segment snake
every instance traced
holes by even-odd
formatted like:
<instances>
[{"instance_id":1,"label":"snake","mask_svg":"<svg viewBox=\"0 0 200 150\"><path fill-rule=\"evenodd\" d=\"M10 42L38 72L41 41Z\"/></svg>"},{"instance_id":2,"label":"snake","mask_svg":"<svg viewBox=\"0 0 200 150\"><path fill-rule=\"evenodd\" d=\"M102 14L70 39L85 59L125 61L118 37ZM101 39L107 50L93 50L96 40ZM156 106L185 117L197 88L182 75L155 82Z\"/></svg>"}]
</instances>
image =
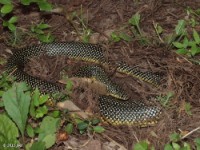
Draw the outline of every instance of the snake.
<instances>
[{"instance_id":1,"label":"snake","mask_svg":"<svg viewBox=\"0 0 200 150\"><path fill-rule=\"evenodd\" d=\"M25 47L14 51L12 56L8 59L6 67L7 72L12 74L16 79L18 81L25 81L33 88L39 87L38 88L40 91L51 94L62 90L62 87L52 82L47 81L30 75L24 71L24 66L28 63L29 59L33 57L37 57L43 54L50 56L65 56L71 59L80 60L96 64L92 66L87 66L80 68L74 76L81 77L89 78L93 78L98 81L106 85L108 95L99 95L98 99L98 103L102 120L103 120L110 124L115 125L121 125L140 126L140 127L153 125L157 122L162 111L160 107L152 105L147 105L138 100L133 100L129 98L124 90L120 86L110 79L103 67L111 64L106 60L104 51L100 45L96 44L77 42L55 42L53 43L47 43L37 44ZM117 72L123 73L137 78L152 84L152 85L157 86L159 85L160 77L150 72L141 72L138 68L134 66L130 66L123 62L116 62L114 67L115 67Z\"/></svg>"}]
</instances>

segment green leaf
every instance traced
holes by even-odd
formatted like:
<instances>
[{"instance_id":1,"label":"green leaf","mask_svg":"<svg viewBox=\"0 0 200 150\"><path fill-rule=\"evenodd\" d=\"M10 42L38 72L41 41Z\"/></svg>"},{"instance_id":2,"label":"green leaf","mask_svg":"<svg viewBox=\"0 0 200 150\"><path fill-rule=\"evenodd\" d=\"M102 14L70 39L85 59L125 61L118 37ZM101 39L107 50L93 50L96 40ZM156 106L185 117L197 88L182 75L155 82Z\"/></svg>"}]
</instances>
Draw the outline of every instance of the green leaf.
<instances>
[{"instance_id":1,"label":"green leaf","mask_svg":"<svg viewBox=\"0 0 200 150\"><path fill-rule=\"evenodd\" d=\"M178 142L181 138L181 136L179 134L175 133L174 133L169 136L169 137L172 142Z\"/></svg>"},{"instance_id":2,"label":"green leaf","mask_svg":"<svg viewBox=\"0 0 200 150\"><path fill-rule=\"evenodd\" d=\"M196 43L196 44L200 44L200 39L199 35L195 29L193 29L193 37Z\"/></svg>"},{"instance_id":3,"label":"green leaf","mask_svg":"<svg viewBox=\"0 0 200 150\"><path fill-rule=\"evenodd\" d=\"M38 35L38 39L42 42L46 43L50 43L54 41L54 37L50 34L52 33L48 33L47 35L42 34Z\"/></svg>"},{"instance_id":4,"label":"green leaf","mask_svg":"<svg viewBox=\"0 0 200 150\"><path fill-rule=\"evenodd\" d=\"M54 134L56 131L59 125L60 119L58 118L54 118L49 116L45 116L47 117L44 117L40 126L40 131L38 139L41 141L42 140L48 135L50 134Z\"/></svg>"},{"instance_id":5,"label":"green leaf","mask_svg":"<svg viewBox=\"0 0 200 150\"><path fill-rule=\"evenodd\" d=\"M92 128L94 129L93 130L97 133L101 133L105 131L106 130L102 127L100 126L96 126Z\"/></svg>"},{"instance_id":6,"label":"green leaf","mask_svg":"<svg viewBox=\"0 0 200 150\"><path fill-rule=\"evenodd\" d=\"M17 16L12 16L9 20L8 22L12 24L17 22L18 18Z\"/></svg>"},{"instance_id":7,"label":"green leaf","mask_svg":"<svg viewBox=\"0 0 200 150\"><path fill-rule=\"evenodd\" d=\"M192 107L191 104L186 102L184 106L185 110L185 111L188 115L192 115L191 110Z\"/></svg>"},{"instance_id":8,"label":"green leaf","mask_svg":"<svg viewBox=\"0 0 200 150\"><path fill-rule=\"evenodd\" d=\"M187 37L184 37L183 44L184 48L187 48L189 43L189 41Z\"/></svg>"},{"instance_id":9,"label":"green leaf","mask_svg":"<svg viewBox=\"0 0 200 150\"><path fill-rule=\"evenodd\" d=\"M175 52L178 54L180 54L184 55L188 53L188 50L183 48L184 49L179 49Z\"/></svg>"},{"instance_id":10,"label":"green leaf","mask_svg":"<svg viewBox=\"0 0 200 150\"><path fill-rule=\"evenodd\" d=\"M73 124L72 123L68 123L65 127L65 131L69 134L71 134L73 131Z\"/></svg>"},{"instance_id":11,"label":"green leaf","mask_svg":"<svg viewBox=\"0 0 200 150\"><path fill-rule=\"evenodd\" d=\"M189 144L185 142L184 141L182 150L191 150L191 148Z\"/></svg>"},{"instance_id":12,"label":"green leaf","mask_svg":"<svg viewBox=\"0 0 200 150\"><path fill-rule=\"evenodd\" d=\"M166 144L164 148L164 150L173 150L173 146L172 148L171 144Z\"/></svg>"},{"instance_id":13,"label":"green leaf","mask_svg":"<svg viewBox=\"0 0 200 150\"><path fill-rule=\"evenodd\" d=\"M31 0L21 0L21 3L24 5L31 5L29 4L33 1Z\"/></svg>"},{"instance_id":14,"label":"green leaf","mask_svg":"<svg viewBox=\"0 0 200 150\"><path fill-rule=\"evenodd\" d=\"M38 107L36 110L36 114L35 116L36 118L40 118L43 117L46 113L47 115L48 110L47 106L43 105L45 106Z\"/></svg>"},{"instance_id":15,"label":"green leaf","mask_svg":"<svg viewBox=\"0 0 200 150\"><path fill-rule=\"evenodd\" d=\"M96 124L100 123L100 119L96 118L95 118L91 120L92 125L98 125Z\"/></svg>"},{"instance_id":16,"label":"green leaf","mask_svg":"<svg viewBox=\"0 0 200 150\"><path fill-rule=\"evenodd\" d=\"M16 126L12 121L10 118L9 118L4 114L0 114L0 146L2 150L6 150L9 149L5 147L5 149L1 147L3 146L3 145L8 143L15 144L19 144L19 140L18 142L17 137L19 137L19 135L18 130ZM15 150L17 149L13 147L12 149L16 149Z\"/></svg>"},{"instance_id":17,"label":"green leaf","mask_svg":"<svg viewBox=\"0 0 200 150\"><path fill-rule=\"evenodd\" d=\"M79 130L83 130L87 129L88 125L89 124L85 122L81 122L80 124L79 122L77 126Z\"/></svg>"},{"instance_id":18,"label":"green leaf","mask_svg":"<svg viewBox=\"0 0 200 150\"><path fill-rule=\"evenodd\" d=\"M172 142L172 146L174 149L175 150L180 150L180 148L181 148L179 144Z\"/></svg>"},{"instance_id":19,"label":"green leaf","mask_svg":"<svg viewBox=\"0 0 200 150\"><path fill-rule=\"evenodd\" d=\"M148 150L148 143L145 141L141 141L137 143L134 145L134 146L133 150Z\"/></svg>"},{"instance_id":20,"label":"green leaf","mask_svg":"<svg viewBox=\"0 0 200 150\"><path fill-rule=\"evenodd\" d=\"M173 45L177 48L184 48L184 45L181 43L177 42L173 42Z\"/></svg>"},{"instance_id":21,"label":"green leaf","mask_svg":"<svg viewBox=\"0 0 200 150\"><path fill-rule=\"evenodd\" d=\"M16 30L16 26L14 24L10 24L9 22L8 26L9 30L13 32Z\"/></svg>"},{"instance_id":22,"label":"green leaf","mask_svg":"<svg viewBox=\"0 0 200 150\"><path fill-rule=\"evenodd\" d=\"M130 36L124 33L120 33L119 36L120 38L128 42L130 42L132 39Z\"/></svg>"},{"instance_id":23,"label":"green leaf","mask_svg":"<svg viewBox=\"0 0 200 150\"><path fill-rule=\"evenodd\" d=\"M3 5L3 7L1 9L1 13L6 14L10 13L13 9L13 5L11 4L7 4Z\"/></svg>"},{"instance_id":24,"label":"green leaf","mask_svg":"<svg viewBox=\"0 0 200 150\"><path fill-rule=\"evenodd\" d=\"M140 14L138 12L134 15L133 15L131 19L129 19L129 23L132 25L139 27L140 18Z\"/></svg>"},{"instance_id":25,"label":"green leaf","mask_svg":"<svg viewBox=\"0 0 200 150\"><path fill-rule=\"evenodd\" d=\"M51 116L55 118L61 117L60 116L60 111L56 110L52 112L48 115Z\"/></svg>"},{"instance_id":26,"label":"green leaf","mask_svg":"<svg viewBox=\"0 0 200 150\"><path fill-rule=\"evenodd\" d=\"M198 52L198 48L196 44L197 43L193 43L191 47L190 53L191 51L192 56L194 56L200 52Z\"/></svg>"},{"instance_id":27,"label":"green leaf","mask_svg":"<svg viewBox=\"0 0 200 150\"><path fill-rule=\"evenodd\" d=\"M0 4L11 4L11 0L0 0Z\"/></svg>"},{"instance_id":28,"label":"green leaf","mask_svg":"<svg viewBox=\"0 0 200 150\"><path fill-rule=\"evenodd\" d=\"M200 138L197 138L194 140L197 150L200 150Z\"/></svg>"},{"instance_id":29,"label":"green leaf","mask_svg":"<svg viewBox=\"0 0 200 150\"><path fill-rule=\"evenodd\" d=\"M45 103L45 101L46 103L49 98L49 95L45 94L46 95L40 95L39 100L39 105L41 105Z\"/></svg>"},{"instance_id":30,"label":"green leaf","mask_svg":"<svg viewBox=\"0 0 200 150\"><path fill-rule=\"evenodd\" d=\"M37 27L42 30L45 29L49 28L50 26L47 24L42 23L37 26Z\"/></svg>"},{"instance_id":31,"label":"green leaf","mask_svg":"<svg viewBox=\"0 0 200 150\"><path fill-rule=\"evenodd\" d=\"M34 143L33 143L30 149L31 150L45 150L45 143L43 141L39 141Z\"/></svg>"},{"instance_id":32,"label":"green leaf","mask_svg":"<svg viewBox=\"0 0 200 150\"><path fill-rule=\"evenodd\" d=\"M28 90L28 89L27 85L24 83L14 83L11 89L4 93L2 99L3 97L4 105L6 110L9 115L17 125L22 135L23 136L24 136L24 132L26 124L28 112L29 111L29 107L31 98L30 96L30 92L24 92Z\"/></svg>"},{"instance_id":33,"label":"green leaf","mask_svg":"<svg viewBox=\"0 0 200 150\"><path fill-rule=\"evenodd\" d=\"M160 34L163 32L163 28L159 25L158 24L156 29L159 35Z\"/></svg>"},{"instance_id":34,"label":"green leaf","mask_svg":"<svg viewBox=\"0 0 200 150\"><path fill-rule=\"evenodd\" d=\"M177 26L176 24L175 31L176 35L180 35L184 33L185 27L185 21L183 20L179 20Z\"/></svg>"},{"instance_id":35,"label":"green leaf","mask_svg":"<svg viewBox=\"0 0 200 150\"><path fill-rule=\"evenodd\" d=\"M35 107L39 106L39 99L40 93L38 88L36 88L33 92L33 93L32 97L34 106L37 106Z\"/></svg>"},{"instance_id":36,"label":"green leaf","mask_svg":"<svg viewBox=\"0 0 200 150\"><path fill-rule=\"evenodd\" d=\"M49 134L45 136L42 141L45 142L45 146L47 149L54 145L56 141L56 135L54 134Z\"/></svg>"},{"instance_id":37,"label":"green leaf","mask_svg":"<svg viewBox=\"0 0 200 150\"><path fill-rule=\"evenodd\" d=\"M121 39L116 33L112 32L111 35L112 40L115 42L119 42Z\"/></svg>"},{"instance_id":38,"label":"green leaf","mask_svg":"<svg viewBox=\"0 0 200 150\"><path fill-rule=\"evenodd\" d=\"M52 9L52 5L49 3L45 1L41 1L41 2L38 1L37 3L41 11L51 11Z\"/></svg>"},{"instance_id":39,"label":"green leaf","mask_svg":"<svg viewBox=\"0 0 200 150\"><path fill-rule=\"evenodd\" d=\"M31 125L28 124L26 128L26 131L29 137L33 138L35 136L34 131Z\"/></svg>"},{"instance_id":40,"label":"green leaf","mask_svg":"<svg viewBox=\"0 0 200 150\"><path fill-rule=\"evenodd\" d=\"M67 79L67 81L66 88L68 92L72 90L73 86L73 84L72 80Z\"/></svg>"}]
</instances>

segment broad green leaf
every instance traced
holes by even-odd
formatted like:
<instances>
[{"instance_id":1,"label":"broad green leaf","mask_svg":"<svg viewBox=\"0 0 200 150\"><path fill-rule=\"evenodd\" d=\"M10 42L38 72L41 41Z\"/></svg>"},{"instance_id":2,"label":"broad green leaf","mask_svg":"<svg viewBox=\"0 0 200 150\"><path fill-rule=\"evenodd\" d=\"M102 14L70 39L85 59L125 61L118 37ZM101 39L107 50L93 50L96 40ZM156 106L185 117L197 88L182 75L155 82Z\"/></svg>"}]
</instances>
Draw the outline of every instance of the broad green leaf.
<instances>
[{"instance_id":1,"label":"broad green leaf","mask_svg":"<svg viewBox=\"0 0 200 150\"><path fill-rule=\"evenodd\" d=\"M11 0L0 0L0 4L11 4Z\"/></svg>"},{"instance_id":2,"label":"broad green leaf","mask_svg":"<svg viewBox=\"0 0 200 150\"><path fill-rule=\"evenodd\" d=\"M30 149L31 150L45 150L45 142L41 141L39 141L34 143L33 143Z\"/></svg>"},{"instance_id":3,"label":"broad green leaf","mask_svg":"<svg viewBox=\"0 0 200 150\"><path fill-rule=\"evenodd\" d=\"M183 144L183 148L181 149L186 150L191 150L191 148L189 144L185 142Z\"/></svg>"},{"instance_id":4,"label":"broad green leaf","mask_svg":"<svg viewBox=\"0 0 200 150\"><path fill-rule=\"evenodd\" d=\"M193 37L196 43L196 44L200 44L200 39L199 35L195 29L193 29Z\"/></svg>"},{"instance_id":5,"label":"broad green leaf","mask_svg":"<svg viewBox=\"0 0 200 150\"><path fill-rule=\"evenodd\" d=\"M180 35L184 33L185 27L185 21L183 20L179 20L178 23L175 28L176 35Z\"/></svg>"},{"instance_id":6,"label":"broad green leaf","mask_svg":"<svg viewBox=\"0 0 200 150\"><path fill-rule=\"evenodd\" d=\"M34 131L34 130L31 125L28 124L26 128L26 131L29 137L33 138L35 136Z\"/></svg>"},{"instance_id":7,"label":"broad green leaf","mask_svg":"<svg viewBox=\"0 0 200 150\"><path fill-rule=\"evenodd\" d=\"M8 22L12 24L17 22L18 18L17 16L12 16L9 20Z\"/></svg>"},{"instance_id":8,"label":"broad green leaf","mask_svg":"<svg viewBox=\"0 0 200 150\"><path fill-rule=\"evenodd\" d=\"M13 5L11 4L7 4L3 5L3 7L1 9L1 13L6 14L10 13L13 9Z\"/></svg>"},{"instance_id":9,"label":"broad green leaf","mask_svg":"<svg viewBox=\"0 0 200 150\"><path fill-rule=\"evenodd\" d=\"M169 137L172 142L176 142L180 140L181 136L179 134L175 133L174 133L169 136Z\"/></svg>"},{"instance_id":10,"label":"broad green leaf","mask_svg":"<svg viewBox=\"0 0 200 150\"><path fill-rule=\"evenodd\" d=\"M84 130L88 127L88 123L84 122L81 122L80 124L79 122L77 126L79 130Z\"/></svg>"},{"instance_id":11,"label":"broad green leaf","mask_svg":"<svg viewBox=\"0 0 200 150\"><path fill-rule=\"evenodd\" d=\"M197 138L194 140L197 150L200 150L200 138Z\"/></svg>"},{"instance_id":12,"label":"broad green leaf","mask_svg":"<svg viewBox=\"0 0 200 150\"><path fill-rule=\"evenodd\" d=\"M3 97L4 105L6 110L9 115L17 125L22 135L23 136L24 136L24 132L28 115L29 107L31 98L30 96L30 92L24 92L28 90L28 89L27 85L24 83L14 83L11 89L4 93L2 99Z\"/></svg>"},{"instance_id":13,"label":"broad green leaf","mask_svg":"<svg viewBox=\"0 0 200 150\"><path fill-rule=\"evenodd\" d=\"M19 135L18 130L16 126L9 117L4 114L0 114L0 149L3 150L8 150L7 145L5 145L10 143L13 144L19 144L19 140L18 142L17 137L19 137ZM13 147L12 149L14 150L18 149Z\"/></svg>"},{"instance_id":14,"label":"broad green leaf","mask_svg":"<svg viewBox=\"0 0 200 150\"><path fill-rule=\"evenodd\" d=\"M105 131L106 130L102 127L100 126L96 126L92 128L94 129L93 130L97 133L101 133Z\"/></svg>"},{"instance_id":15,"label":"broad green leaf","mask_svg":"<svg viewBox=\"0 0 200 150\"><path fill-rule=\"evenodd\" d=\"M172 142L172 146L174 149L175 150L180 150L181 146L180 148L180 145L174 142Z\"/></svg>"},{"instance_id":16,"label":"broad green leaf","mask_svg":"<svg viewBox=\"0 0 200 150\"><path fill-rule=\"evenodd\" d=\"M71 134L73 131L73 124L72 123L68 123L65 127L65 131L69 134Z\"/></svg>"},{"instance_id":17,"label":"broad green leaf","mask_svg":"<svg viewBox=\"0 0 200 150\"><path fill-rule=\"evenodd\" d=\"M56 141L56 137L55 133L53 134L49 134L44 137L42 141L45 142L45 146L47 149L54 145Z\"/></svg>"},{"instance_id":18,"label":"broad green leaf","mask_svg":"<svg viewBox=\"0 0 200 150\"><path fill-rule=\"evenodd\" d=\"M123 39L125 41L130 42L132 39L130 36L124 33L120 33L119 35L121 39Z\"/></svg>"},{"instance_id":19,"label":"broad green leaf","mask_svg":"<svg viewBox=\"0 0 200 150\"><path fill-rule=\"evenodd\" d=\"M177 55L178 54L180 54L184 55L188 53L188 50L187 50L183 48L184 49L180 49L176 50Z\"/></svg>"},{"instance_id":20,"label":"broad green leaf","mask_svg":"<svg viewBox=\"0 0 200 150\"><path fill-rule=\"evenodd\" d=\"M133 150L148 150L148 143L145 141L141 141L137 143L134 145L134 146Z\"/></svg>"},{"instance_id":21,"label":"broad green leaf","mask_svg":"<svg viewBox=\"0 0 200 150\"><path fill-rule=\"evenodd\" d=\"M9 30L13 32L16 30L16 26L13 24L9 23L8 26Z\"/></svg>"},{"instance_id":22,"label":"broad green leaf","mask_svg":"<svg viewBox=\"0 0 200 150\"><path fill-rule=\"evenodd\" d=\"M44 117L40 126L40 131L38 139L41 141L42 140L48 135L50 134L54 134L56 131L59 125L60 119L58 118L54 118L49 116L45 116L47 117Z\"/></svg>"},{"instance_id":23,"label":"broad green leaf","mask_svg":"<svg viewBox=\"0 0 200 150\"><path fill-rule=\"evenodd\" d=\"M164 150L173 150L173 148L170 144L166 144L164 148Z\"/></svg>"},{"instance_id":24,"label":"broad green leaf","mask_svg":"<svg viewBox=\"0 0 200 150\"><path fill-rule=\"evenodd\" d=\"M178 42L173 42L173 45L177 48L184 48L184 45L182 43Z\"/></svg>"},{"instance_id":25,"label":"broad green leaf","mask_svg":"<svg viewBox=\"0 0 200 150\"><path fill-rule=\"evenodd\" d=\"M21 3L24 5L31 5L29 4L33 1L31 0L21 0Z\"/></svg>"},{"instance_id":26,"label":"broad green leaf","mask_svg":"<svg viewBox=\"0 0 200 150\"><path fill-rule=\"evenodd\" d=\"M140 14L138 12L134 15L133 15L131 19L129 19L129 23L132 25L139 27L140 18Z\"/></svg>"},{"instance_id":27,"label":"broad green leaf","mask_svg":"<svg viewBox=\"0 0 200 150\"><path fill-rule=\"evenodd\" d=\"M41 11L51 11L52 9L52 5L49 3L45 1L41 1L41 2L38 1L37 3Z\"/></svg>"}]
</instances>

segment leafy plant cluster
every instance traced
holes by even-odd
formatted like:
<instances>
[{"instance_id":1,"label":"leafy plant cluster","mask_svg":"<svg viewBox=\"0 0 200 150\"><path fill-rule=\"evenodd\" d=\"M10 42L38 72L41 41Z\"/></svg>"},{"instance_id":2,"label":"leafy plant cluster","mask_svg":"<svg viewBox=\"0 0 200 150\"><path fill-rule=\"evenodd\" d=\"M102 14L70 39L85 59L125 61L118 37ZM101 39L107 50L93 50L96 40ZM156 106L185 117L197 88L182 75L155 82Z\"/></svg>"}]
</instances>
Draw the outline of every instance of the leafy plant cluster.
<instances>
[{"instance_id":1,"label":"leafy plant cluster","mask_svg":"<svg viewBox=\"0 0 200 150\"><path fill-rule=\"evenodd\" d=\"M166 144L165 143L164 150L190 150L194 149L194 147L190 147L192 146L188 143L186 142L183 142L181 139L181 135L177 133L174 133L169 136L170 140L170 142ZM141 141L137 143L133 146L133 150L155 150L154 146L151 146L149 142L147 141ZM200 138L196 138L195 140L194 138L194 142L193 140L195 146L195 150L200 150Z\"/></svg>"},{"instance_id":2,"label":"leafy plant cluster","mask_svg":"<svg viewBox=\"0 0 200 150\"><path fill-rule=\"evenodd\" d=\"M133 34L129 35L122 31L115 32L114 31L111 35L112 40L115 42L120 42L118 41L123 40L129 42L133 40L133 38L137 39L140 43L144 45L149 44L149 42L146 36L145 37L145 33L141 30L140 25L140 19L141 17L139 13L137 13L131 17L128 22L129 23L127 24L131 26L130 30L131 28L131 33ZM129 27L129 26L125 26L122 30L125 28Z\"/></svg>"},{"instance_id":3,"label":"leafy plant cluster","mask_svg":"<svg viewBox=\"0 0 200 150\"><path fill-rule=\"evenodd\" d=\"M19 16L14 15L14 11L16 8L15 3L11 0L0 0L0 15L3 23L3 27L7 28L16 36L17 29L16 25L19 19ZM33 34L33 36L36 36L40 41L48 43L53 41L54 39L50 32L46 35L44 31L45 30L50 28L51 27L47 24L41 22L40 24L32 25L31 27L31 31ZM52 10L52 5L46 0L21 0L19 3L24 6L29 7L33 3L37 4L41 12L42 11L46 11L48 12Z\"/></svg>"},{"instance_id":4,"label":"leafy plant cluster","mask_svg":"<svg viewBox=\"0 0 200 150\"><path fill-rule=\"evenodd\" d=\"M89 132L94 132L99 133L104 132L104 128L98 125L100 121L99 119L83 120L77 117L69 117L69 115L65 115L59 110L51 106L51 110L47 105L50 98L48 94L41 94L37 88L32 92L30 92L30 88L24 83L14 83L12 86L11 81L6 80L7 77L3 75L0 81L2 83L0 87L0 99L1 105L6 111L0 115L0 144L2 147L0 149L9 149L11 146L14 150L23 147L27 150L33 150L38 149L43 150L47 149L51 147L56 143L57 137L57 132L64 129L67 134L71 134L75 131L73 127L76 127L82 135L83 134ZM71 90L72 86L70 81L66 89ZM32 139L37 139L25 143L25 137L27 142L28 137ZM61 119L64 120L61 125ZM18 136L21 135L22 139Z\"/></svg>"}]
</instances>

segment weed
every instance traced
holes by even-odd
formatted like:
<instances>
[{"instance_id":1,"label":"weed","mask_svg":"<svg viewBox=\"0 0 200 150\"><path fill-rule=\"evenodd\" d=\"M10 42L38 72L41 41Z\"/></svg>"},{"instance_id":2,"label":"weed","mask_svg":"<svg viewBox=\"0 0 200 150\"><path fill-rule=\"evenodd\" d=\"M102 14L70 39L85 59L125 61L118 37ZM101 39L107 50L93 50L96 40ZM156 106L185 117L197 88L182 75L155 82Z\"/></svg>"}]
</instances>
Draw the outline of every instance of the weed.
<instances>
[{"instance_id":1,"label":"weed","mask_svg":"<svg viewBox=\"0 0 200 150\"><path fill-rule=\"evenodd\" d=\"M3 18L7 18L5 17L12 15L14 13L15 5L14 1L10 0L1 0L0 3L1 5L2 3L2 7L0 9L0 15L3 21L3 27L7 27L11 32L15 32L16 30L16 25L15 25L17 22L19 18L20 17L13 15L15 16L11 16L8 20ZM32 3L36 3L42 12L43 11L51 11L52 9L52 5L48 2L46 1L48 0L21 0L20 3L25 6L29 6Z\"/></svg>"},{"instance_id":2,"label":"weed","mask_svg":"<svg viewBox=\"0 0 200 150\"><path fill-rule=\"evenodd\" d=\"M55 38L54 38L50 32L46 34L45 34L44 30L49 29L50 27L49 25L41 22L42 23L36 24L38 25L33 25L31 26L31 30L40 41L45 43L49 43L53 42Z\"/></svg>"}]
</instances>

